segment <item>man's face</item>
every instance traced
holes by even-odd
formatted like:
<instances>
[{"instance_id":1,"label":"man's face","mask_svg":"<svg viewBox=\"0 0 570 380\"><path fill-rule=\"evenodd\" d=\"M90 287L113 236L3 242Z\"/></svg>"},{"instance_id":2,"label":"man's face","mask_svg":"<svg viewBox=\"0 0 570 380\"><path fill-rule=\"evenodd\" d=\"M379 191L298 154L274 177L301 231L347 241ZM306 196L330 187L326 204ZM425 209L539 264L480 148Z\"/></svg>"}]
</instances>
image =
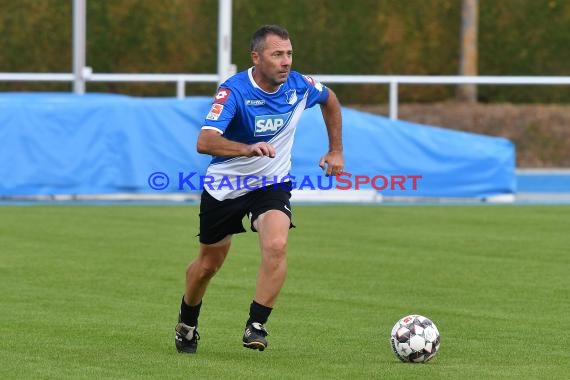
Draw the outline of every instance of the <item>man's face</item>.
<instances>
[{"instance_id":1,"label":"man's face","mask_svg":"<svg viewBox=\"0 0 570 380\"><path fill-rule=\"evenodd\" d=\"M276 35L270 34L265 38L265 49L261 52L252 52L252 58L258 77L261 81L260 86L266 90L265 86L273 90L285 82L290 72L292 63L292 45L289 39L285 40Z\"/></svg>"}]
</instances>

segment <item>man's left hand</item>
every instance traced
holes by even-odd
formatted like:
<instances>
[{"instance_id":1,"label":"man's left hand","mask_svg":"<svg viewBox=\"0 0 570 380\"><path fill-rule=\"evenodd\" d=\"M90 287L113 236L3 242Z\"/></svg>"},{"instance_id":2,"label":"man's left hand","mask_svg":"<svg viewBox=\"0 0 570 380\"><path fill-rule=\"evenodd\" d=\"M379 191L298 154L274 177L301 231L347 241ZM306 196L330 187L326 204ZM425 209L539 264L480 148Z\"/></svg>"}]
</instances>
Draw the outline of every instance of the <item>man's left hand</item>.
<instances>
[{"instance_id":1,"label":"man's left hand","mask_svg":"<svg viewBox=\"0 0 570 380\"><path fill-rule=\"evenodd\" d=\"M322 169L326 171L325 174L327 176L335 176L344 170L344 161L343 156L341 151L331 151L324 155L321 159L319 165Z\"/></svg>"}]
</instances>

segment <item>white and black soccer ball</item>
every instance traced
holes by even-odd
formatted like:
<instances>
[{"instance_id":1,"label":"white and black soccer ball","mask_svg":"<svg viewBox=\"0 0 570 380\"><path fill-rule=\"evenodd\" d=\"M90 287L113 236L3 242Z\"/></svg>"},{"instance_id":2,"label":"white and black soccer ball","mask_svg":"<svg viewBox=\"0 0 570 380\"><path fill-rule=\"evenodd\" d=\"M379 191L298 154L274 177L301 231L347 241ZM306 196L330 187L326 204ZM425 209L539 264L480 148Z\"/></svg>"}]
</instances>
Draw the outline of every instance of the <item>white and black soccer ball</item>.
<instances>
[{"instance_id":1,"label":"white and black soccer ball","mask_svg":"<svg viewBox=\"0 0 570 380\"><path fill-rule=\"evenodd\" d=\"M394 326L391 333L391 346L394 353L401 361L415 363L424 363L430 360L437 354L440 344L440 334L435 324L429 319L420 315L409 315L400 319Z\"/></svg>"}]
</instances>

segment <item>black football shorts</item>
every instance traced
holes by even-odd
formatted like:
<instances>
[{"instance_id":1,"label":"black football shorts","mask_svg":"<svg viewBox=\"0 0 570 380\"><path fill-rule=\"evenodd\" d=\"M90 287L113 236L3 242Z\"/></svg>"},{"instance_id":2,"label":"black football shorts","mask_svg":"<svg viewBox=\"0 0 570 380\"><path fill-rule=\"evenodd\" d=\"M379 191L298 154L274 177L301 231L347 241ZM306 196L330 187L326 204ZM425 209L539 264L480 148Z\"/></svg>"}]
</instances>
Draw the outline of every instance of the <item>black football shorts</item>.
<instances>
[{"instance_id":1,"label":"black football shorts","mask_svg":"<svg viewBox=\"0 0 570 380\"><path fill-rule=\"evenodd\" d=\"M276 184L254 190L237 198L219 201L214 198L205 190L201 193L200 214L200 224L199 241L204 244L212 244L222 240L225 236L235 234L246 232L242 223L243 216L248 216L252 231L256 231L252 224L258 216L269 210L279 210L285 213L291 221L292 215L290 200L292 184L290 182L286 183ZM290 229L295 226L291 222Z\"/></svg>"}]
</instances>

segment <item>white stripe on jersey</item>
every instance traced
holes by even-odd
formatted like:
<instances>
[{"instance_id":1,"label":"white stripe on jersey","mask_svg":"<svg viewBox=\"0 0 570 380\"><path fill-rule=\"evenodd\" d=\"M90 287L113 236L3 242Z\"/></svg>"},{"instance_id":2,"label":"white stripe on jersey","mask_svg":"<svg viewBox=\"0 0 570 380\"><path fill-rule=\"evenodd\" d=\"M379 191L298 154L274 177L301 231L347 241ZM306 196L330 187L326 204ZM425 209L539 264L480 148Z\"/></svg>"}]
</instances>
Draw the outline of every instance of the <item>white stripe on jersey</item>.
<instances>
[{"instance_id":1,"label":"white stripe on jersey","mask_svg":"<svg viewBox=\"0 0 570 380\"><path fill-rule=\"evenodd\" d=\"M214 130L220 133L221 134L223 134L223 131L218 128L211 126L204 126L200 129Z\"/></svg>"}]
</instances>

